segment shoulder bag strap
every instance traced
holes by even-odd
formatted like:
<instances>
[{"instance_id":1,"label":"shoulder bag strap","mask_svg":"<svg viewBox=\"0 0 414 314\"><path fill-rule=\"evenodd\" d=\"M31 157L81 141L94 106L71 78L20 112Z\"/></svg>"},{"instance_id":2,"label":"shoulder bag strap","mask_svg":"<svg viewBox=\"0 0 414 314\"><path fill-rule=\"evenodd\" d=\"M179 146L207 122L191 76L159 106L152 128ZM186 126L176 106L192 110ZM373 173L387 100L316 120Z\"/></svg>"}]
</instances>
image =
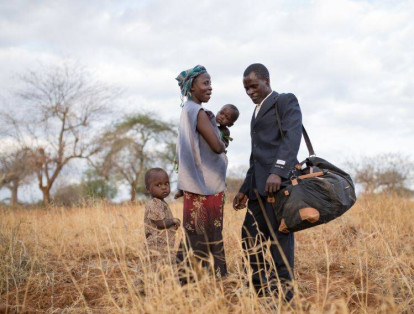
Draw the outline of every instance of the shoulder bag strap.
<instances>
[{"instance_id":1,"label":"shoulder bag strap","mask_svg":"<svg viewBox=\"0 0 414 314\"><path fill-rule=\"evenodd\" d=\"M302 123L302 133L310 156L315 156L315 153L309 137L305 128ZM278 125L281 136L284 138L284 133L282 130L280 116L278 110L278 101L279 95L278 95L275 102L275 107Z\"/></svg>"}]
</instances>

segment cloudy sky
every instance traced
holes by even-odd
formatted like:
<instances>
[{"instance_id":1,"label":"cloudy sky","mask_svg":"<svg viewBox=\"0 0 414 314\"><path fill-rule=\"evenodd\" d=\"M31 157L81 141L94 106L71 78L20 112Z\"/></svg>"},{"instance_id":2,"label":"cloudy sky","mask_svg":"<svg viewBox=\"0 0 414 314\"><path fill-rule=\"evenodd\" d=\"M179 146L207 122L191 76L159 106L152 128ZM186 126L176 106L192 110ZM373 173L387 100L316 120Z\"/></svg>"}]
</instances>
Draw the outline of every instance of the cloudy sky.
<instances>
[{"instance_id":1,"label":"cloudy sky","mask_svg":"<svg viewBox=\"0 0 414 314\"><path fill-rule=\"evenodd\" d=\"M249 124L253 107L242 86L242 73L249 64L256 62L264 63L270 70L272 88L279 92L290 92L296 95L302 108L303 122L307 128L317 154L333 162L360 156L370 156L384 152L396 152L414 156L414 1L288 0L233 0L225 1L207 0L189 1L185 0L165 1L148 0L120 1L0 1L0 95L7 94L16 87L15 75L39 63L59 62L66 59L75 60L86 66L101 80L122 88L124 93L117 103L117 112L124 113L146 109L155 110L164 118L178 120L180 109L179 89L174 79L180 71L198 64L204 65L212 76L213 95L206 107L216 112L224 103L234 103L241 111L241 117L231 130L234 140L230 145L228 155L231 166L246 165L250 152ZM299 159L306 158L306 151L302 146Z\"/></svg>"}]
</instances>

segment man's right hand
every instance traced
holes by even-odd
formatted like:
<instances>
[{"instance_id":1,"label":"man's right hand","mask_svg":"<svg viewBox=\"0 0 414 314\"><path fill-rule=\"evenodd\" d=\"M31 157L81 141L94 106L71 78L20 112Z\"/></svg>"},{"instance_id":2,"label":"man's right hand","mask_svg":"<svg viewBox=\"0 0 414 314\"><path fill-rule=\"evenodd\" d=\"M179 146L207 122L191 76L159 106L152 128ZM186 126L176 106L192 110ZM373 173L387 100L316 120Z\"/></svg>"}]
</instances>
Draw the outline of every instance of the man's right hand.
<instances>
[{"instance_id":1,"label":"man's right hand","mask_svg":"<svg viewBox=\"0 0 414 314\"><path fill-rule=\"evenodd\" d=\"M239 210L245 208L248 198L244 193L238 192L234 198L233 203L233 207L235 210Z\"/></svg>"}]
</instances>

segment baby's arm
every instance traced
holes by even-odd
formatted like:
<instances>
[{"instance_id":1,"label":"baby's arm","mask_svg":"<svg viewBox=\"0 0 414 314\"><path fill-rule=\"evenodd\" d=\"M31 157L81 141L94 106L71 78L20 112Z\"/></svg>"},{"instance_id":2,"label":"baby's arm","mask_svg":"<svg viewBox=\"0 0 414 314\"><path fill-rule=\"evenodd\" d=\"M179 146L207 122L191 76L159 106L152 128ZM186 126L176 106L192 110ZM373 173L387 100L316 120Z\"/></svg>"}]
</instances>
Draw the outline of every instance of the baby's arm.
<instances>
[{"instance_id":1,"label":"baby's arm","mask_svg":"<svg viewBox=\"0 0 414 314\"><path fill-rule=\"evenodd\" d=\"M174 218L170 219L168 218L164 218L166 219L158 220L152 220L152 221L156 226L159 229L168 229L172 227L175 227L175 229L178 229L179 225L180 227L181 222L178 218Z\"/></svg>"},{"instance_id":2,"label":"baby's arm","mask_svg":"<svg viewBox=\"0 0 414 314\"><path fill-rule=\"evenodd\" d=\"M221 126L220 124L219 128L221 135L221 139L224 143L227 149L228 145L229 147L230 132L229 128L225 127L227 126Z\"/></svg>"},{"instance_id":3,"label":"baby's arm","mask_svg":"<svg viewBox=\"0 0 414 314\"><path fill-rule=\"evenodd\" d=\"M219 129L222 133L224 136L229 137L230 135L230 131L228 127L224 126L221 126L220 124Z\"/></svg>"}]
</instances>

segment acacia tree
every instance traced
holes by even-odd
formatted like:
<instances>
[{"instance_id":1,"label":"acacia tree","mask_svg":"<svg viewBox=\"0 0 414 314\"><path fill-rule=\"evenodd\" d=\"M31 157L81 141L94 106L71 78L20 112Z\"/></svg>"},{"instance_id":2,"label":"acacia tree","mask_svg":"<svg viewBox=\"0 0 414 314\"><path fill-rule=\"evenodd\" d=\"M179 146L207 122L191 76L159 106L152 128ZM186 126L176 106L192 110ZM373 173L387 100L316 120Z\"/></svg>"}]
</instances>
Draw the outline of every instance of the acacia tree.
<instances>
[{"instance_id":1,"label":"acacia tree","mask_svg":"<svg viewBox=\"0 0 414 314\"><path fill-rule=\"evenodd\" d=\"M362 186L364 193L369 194L382 192L381 193L393 192L403 195L411 194L413 193L410 188L413 163L410 158L399 154L391 153L382 154L372 157L366 157L357 162L352 162L348 163L349 168L352 169L355 181Z\"/></svg>"},{"instance_id":2,"label":"acacia tree","mask_svg":"<svg viewBox=\"0 0 414 314\"><path fill-rule=\"evenodd\" d=\"M174 172L174 165L176 161L177 154L176 149L176 147L177 139L175 135L174 137L168 137L163 139L164 144L164 148L156 154L155 159L155 160L159 165L161 167L169 174L171 181L171 177Z\"/></svg>"},{"instance_id":3,"label":"acacia tree","mask_svg":"<svg viewBox=\"0 0 414 314\"><path fill-rule=\"evenodd\" d=\"M154 113L142 113L132 115L125 116L122 121L106 132L98 141L101 151L102 156L100 162L94 164L101 174L107 177L114 176L116 179L125 183L130 187L130 200L135 201L137 192L142 188L143 177L145 170L149 168L151 163L158 159L166 148L166 144L170 138L176 138L175 125L158 119Z\"/></svg>"},{"instance_id":4,"label":"acacia tree","mask_svg":"<svg viewBox=\"0 0 414 314\"><path fill-rule=\"evenodd\" d=\"M109 200L115 197L117 193L117 188L112 182L103 178L103 177L96 173L95 169L88 169L84 172L84 176L81 182L77 183L64 184L59 187L54 189L54 203L58 205L69 206L78 206L87 201L94 199Z\"/></svg>"},{"instance_id":5,"label":"acacia tree","mask_svg":"<svg viewBox=\"0 0 414 314\"><path fill-rule=\"evenodd\" d=\"M95 169L91 168L84 172L84 177L81 182L80 185L82 189L82 195L86 198L112 199L116 196L117 192L117 187L109 180L105 180Z\"/></svg>"},{"instance_id":6,"label":"acacia tree","mask_svg":"<svg viewBox=\"0 0 414 314\"><path fill-rule=\"evenodd\" d=\"M33 172L31 153L29 149L25 148L21 148L11 152L3 153L0 157L0 187L5 187L9 189L11 193L10 204L12 206L16 206L18 203L18 188L23 184L27 182L27 180Z\"/></svg>"},{"instance_id":7,"label":"acacia tree","mask_svg":"<svg viewBox=\"0 0 414 314\"><path fill-rule=\"evenodd\" d=\"M4 120L11 127L13 137L31 149L34 160L33 164L39 187L43 195L43 203L46 205L50 203L50 191L54 183L64 167L72 160L78 158L88 158L98 151L91 143L91 132L94 125L108 110L108 106L114 95L113 90L93 79L88 71L76 64L67 62L57 65L47 66L35 71L30 71L20 77L23 88L16 94L21 101L18 112L3 113Z\"/></svg>"}]
</instances>

